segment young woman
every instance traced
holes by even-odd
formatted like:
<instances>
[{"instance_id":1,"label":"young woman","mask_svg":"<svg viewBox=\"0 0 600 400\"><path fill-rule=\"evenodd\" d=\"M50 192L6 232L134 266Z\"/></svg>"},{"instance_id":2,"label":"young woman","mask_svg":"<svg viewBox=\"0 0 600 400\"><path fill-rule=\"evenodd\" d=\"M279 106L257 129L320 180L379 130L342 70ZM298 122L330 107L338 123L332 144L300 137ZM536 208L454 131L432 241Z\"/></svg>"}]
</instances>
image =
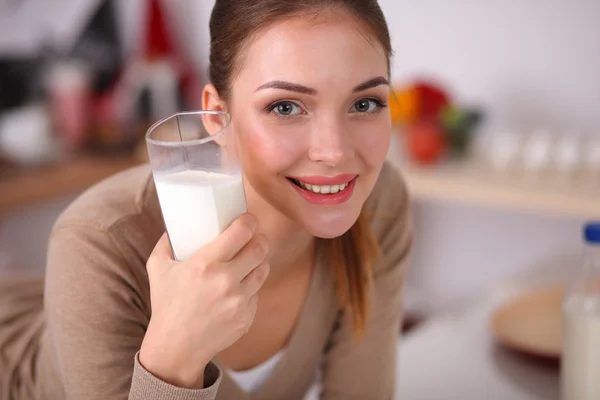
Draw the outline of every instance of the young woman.
<instances>
[{"instance_id":1,"label":"young woman","mask_svg":"<svg viewBox=\"0 0 600 400\"><path fill-rule=\"evenodd\" d=\"M389 91L391 45L386 23L376 0L217 0L211 19L210 83L203 92L204 109L228 111L232 117L231 129L240 149L249 213L240 217L219 237L185 262L173 261L149 167L145 166L124 172L97 185L81 196L58 220L50 240L44 291L44 312L40 303L42 289L40 281L5 282L0 291L0 372L3 399L245 399L301 399L316 379L321 383L321 399L389 399L393 397L396 345L399 329L404 262L411 244L407 192L398 174L384 163L391 135L391 120L386 107Z\"/></svg>"}]
</instances>

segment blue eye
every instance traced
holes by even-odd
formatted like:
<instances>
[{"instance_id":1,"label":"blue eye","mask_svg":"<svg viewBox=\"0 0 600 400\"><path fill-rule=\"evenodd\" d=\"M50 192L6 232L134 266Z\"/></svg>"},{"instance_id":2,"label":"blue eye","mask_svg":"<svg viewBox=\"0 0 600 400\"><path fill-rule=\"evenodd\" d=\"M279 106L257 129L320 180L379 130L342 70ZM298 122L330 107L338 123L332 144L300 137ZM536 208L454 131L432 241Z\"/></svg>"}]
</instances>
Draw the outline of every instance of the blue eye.
<instances>
[{"instance_id":1,"label":"blue eye","mask_svg":"<svg viewBox=\"0 0 600 400\"><path fill-rule=\"evenodd\" d=\"M386 107L380 100L373 98L363 98L356 101L353 105L351 111L359 113L371 113L375 112L380 109Z\"/></svg>"},{"instance_id":2,"label":"blue eye","mask_svg":"<svg viewBox=\"0 0 600 400\"><path fill-rule=\"evenodd\" d=\"M292 102L288 101L280 101L282 102L277 102L268 107L268 111L273 112L282 116L293 116L301 114L302 110L300 106Z\"/></svg>"}]
</instances>

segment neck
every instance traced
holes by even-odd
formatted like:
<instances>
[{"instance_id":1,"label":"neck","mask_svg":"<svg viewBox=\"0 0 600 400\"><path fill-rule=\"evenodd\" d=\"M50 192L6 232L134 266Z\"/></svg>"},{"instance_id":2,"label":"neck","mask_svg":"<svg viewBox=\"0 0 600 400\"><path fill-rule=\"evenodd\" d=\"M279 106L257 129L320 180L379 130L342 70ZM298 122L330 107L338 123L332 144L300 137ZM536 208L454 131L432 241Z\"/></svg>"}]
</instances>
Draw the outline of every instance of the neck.
<instances>
[{"instance_id":1,"label":"neck","mask_svg":"<svg viewBox=\"0 0 600 400\"><path fill-rule=\"evenodd\" d=\"M264 286L269 287L275 285L280 281L305 266L311 265L314 258L315 245L316 241L314 237L291 221L287 220L284 216L279 216L273 215L268 217L264 215L256 215L260 223L259 232L265 235L269 243L270 251L268 257L271 267L271 271L267 280Z\"/></svg>"},{"instance_id":2,"label":"neck","mask_svg":"<svg viewBox=\"0 0 600 400\"><path fill-rule=\"evenodd\" d=\"M269 276L263 287L272 287L301 268L312 264L314 257L316 240L312 235L265 202L261 199L257 201L248 200L249 211L259 220L259 233L265 235L268 241L270 249L268 258L271 268Z\"/></svg>"}]
</instances>

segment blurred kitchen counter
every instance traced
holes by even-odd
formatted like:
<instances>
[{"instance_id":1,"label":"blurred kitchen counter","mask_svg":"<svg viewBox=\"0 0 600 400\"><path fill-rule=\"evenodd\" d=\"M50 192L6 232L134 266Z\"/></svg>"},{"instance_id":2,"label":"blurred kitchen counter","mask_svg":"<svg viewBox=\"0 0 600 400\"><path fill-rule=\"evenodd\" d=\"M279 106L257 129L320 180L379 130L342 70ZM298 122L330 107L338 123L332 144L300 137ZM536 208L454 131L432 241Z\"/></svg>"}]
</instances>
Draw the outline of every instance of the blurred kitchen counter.
<instances>
[{"instance_id":1,"label":"blurred kitchen counter","mask_svg":"<svg viewBox=\"0 0 600 400\"><path fill-rule=\"evenodd\" d=\"M497 342L492 334L491 319L494 311L507 301L531 290L564 281L574 260L566 258L556 260L551 264L518 274L495 289L472 300L458 310L435 316L401 338L398 346L397 391L395 398L417 400L458 400L475 399L498 400L559 400L559 364L557 360L544 359L526 355L509 350Z\"/></svg>"},{"instance_id":2,"label":"blurred kitchen counter","mask_svg":"<svg viewBox=\"0 0 600 400\"><path fill-rule=\"evenodd\" d=\"M6 213L14 211L61 196L76 193L82 191L103 179L116 173L145 162L134 154L102 155L81 155L59 163L43 167L20 168L14 167L3 167L0 171L0 215Z\"/></svg>"}]
</instances>

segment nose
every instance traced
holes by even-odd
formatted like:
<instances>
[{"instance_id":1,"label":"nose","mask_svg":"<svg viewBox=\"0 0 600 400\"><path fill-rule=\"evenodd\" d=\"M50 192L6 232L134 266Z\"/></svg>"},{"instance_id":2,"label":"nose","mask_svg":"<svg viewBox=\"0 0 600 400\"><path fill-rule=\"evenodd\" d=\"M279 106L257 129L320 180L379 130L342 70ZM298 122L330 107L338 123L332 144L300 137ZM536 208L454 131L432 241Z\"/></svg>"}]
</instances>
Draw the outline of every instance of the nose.
<instances>
[{"instance_id":1,"label":"nose","mask_svg":"<svg viewBox=\"0 0 600 400\"><path fill-rule=\"evenodd\" d=\"M311 144L308 152L308 156L311 161L318 162L330 167L338 166L348 159L354 157L354 150L352 146L352 141L349 129L345 129L342 122L332 120L328 122L322 121L314 127L311 136Z\"/></svg>"}]
</instances>

